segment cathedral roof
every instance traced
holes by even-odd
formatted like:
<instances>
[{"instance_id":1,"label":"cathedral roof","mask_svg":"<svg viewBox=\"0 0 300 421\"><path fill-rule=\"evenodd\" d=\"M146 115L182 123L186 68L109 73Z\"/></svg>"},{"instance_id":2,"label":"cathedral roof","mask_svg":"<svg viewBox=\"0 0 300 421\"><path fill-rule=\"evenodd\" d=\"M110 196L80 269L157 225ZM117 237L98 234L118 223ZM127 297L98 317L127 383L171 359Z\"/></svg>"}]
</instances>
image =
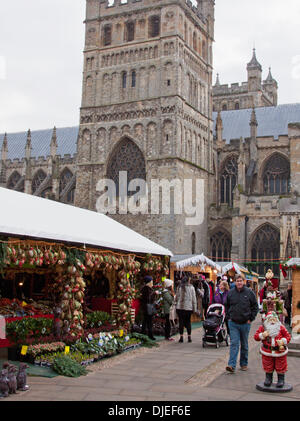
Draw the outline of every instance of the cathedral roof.
<instances>
[{"instance_id":1,"label":"cathedral roof","mask_svg":"<svg viewBox=\"0 0 300 421\"><path fill-rule=\"evenodd\" d=\"M57 149L57 154L63 156L69 153L72 157L76 152L76 144L79 128L80 127L68 127L66 128L57 128L56 131L58 148ZM53 133L53 129L41 130L31 131L31 157L37 158L41 156L45 157L50 155L50 146ZM8 148L7 158L12 160L15 159L21 159L25 157L25 144L26 146L28 132L7 133L7 150ZM4 138L4 134L0 134L0 146L1 148Z\"/></svg>"},{"instance_id":2,"label":"cathedral roof","mask_svg":"<svg viewBox=\"0 0 300 421\"><path fill-rule=\"evenodd\" d=\"M300 103L295 103L293 104L285 104L274 107L260 107L255 109L256 117L258 125L257 132L258 137L274 136L276 139L281 135L288 135L288 123L300 122ZM246 109L226 111L221 112L221 116L223 124L223 138L228 144L231 139L250 138L250 124L252 112L254 110L250 109ZM218 113L214 112L213 114L214 124L216 124Z\"/></svg>"}]
</instances>

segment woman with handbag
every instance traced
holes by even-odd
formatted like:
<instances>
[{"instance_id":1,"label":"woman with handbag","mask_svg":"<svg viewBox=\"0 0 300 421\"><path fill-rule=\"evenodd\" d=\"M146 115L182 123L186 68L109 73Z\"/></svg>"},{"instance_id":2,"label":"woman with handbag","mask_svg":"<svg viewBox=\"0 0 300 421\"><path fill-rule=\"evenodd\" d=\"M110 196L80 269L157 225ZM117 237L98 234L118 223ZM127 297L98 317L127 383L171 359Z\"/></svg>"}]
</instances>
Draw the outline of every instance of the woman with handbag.
<instances>
[{"instance_id":1,"label":"woman with handbag","mask_svg":"<svg viewBox=\"0 0 300 421\"><path fill-rule=\"evenodd\" d=\"M169 341L173 341L174 340L171 336L171 328L170 315L170 311L174 301L173 285L173 281L169 279L165 279L164 282L165 289L164 289L162 294L163 300L163 311L165 319L165 339Z\"/></svg>"},{"instance_id":2,"label":"woman with handbag","mask_svg":"<svg viewBox=\"0 0 300 421\"><path fill-rule=\"evenodd\" d=\"M183 343L184 326L187 330L188 336L188 342L192 342L191 337L191 316L193 312L196 313L197 311L197 302L196 297L195 290L194 286L190 284L190 278L184 277L181 281L180 287L178 289L176 295L176 309L179 319L179 329L180 337L179 342Z\"/></svg>"},{"instance_id":3,"label":"woman with handbag","mask_svg":"<svg viewBox=\"0 0 300 421\"><path fill-rule=\"evenodd\" d=\"M158 292L153 290L153 278L150 276L144 276L144 285L141 291L141 299L140 297L141 304L141 308L143 312L142 334L146 334L146 331L148 331L148 337L153 340L155 340L152 331L152 319L155 312L155 304L156 296Z\"/></svg>"}]
</instances>

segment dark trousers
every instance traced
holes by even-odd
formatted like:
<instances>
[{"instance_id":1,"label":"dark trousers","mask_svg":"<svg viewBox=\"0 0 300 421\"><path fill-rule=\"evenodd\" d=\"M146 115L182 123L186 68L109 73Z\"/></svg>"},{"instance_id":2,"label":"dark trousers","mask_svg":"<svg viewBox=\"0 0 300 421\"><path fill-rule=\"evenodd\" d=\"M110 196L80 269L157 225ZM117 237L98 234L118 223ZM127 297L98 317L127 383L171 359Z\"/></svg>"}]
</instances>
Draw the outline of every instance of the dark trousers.
<instances>
[{"instance_id":1,"label":"dark trousers","mask_svg":"<svg viewBox=\"0 0 300 421\"><path fill-rule=\"evenodd\" d=\"M184 331L184 326L187 330L187 332L190 337L191 333L191 319L192 311L184 310L177 309L177 312L179 320L179 332L181 336L183 335Z\"/></svg>"},{"instance_id":2,"label":"dark trousers","mask_svg":"<svg viewBox=\"0 0 300 421\"><path fill-rule=\"evenodd\" d=\"M291 323L291 309L289 308L290 309L286 309L288 315L287 316L286 318L285 316L285 325L286 323L289 327Z\"/></svg>"},{"instance_id":3,"label":"dark trousers","mask_svg":"<svg viewBox=\"0 0 300 421\"><path fill-rule=\"evenodd\" d=\"M165 338L168 339L170 338L171 331L171 327L170 318L169 320L170 315L169 314L165 314Z\"/></svg>"},{"instance_id":4,"label":"dark trousers","mask_svg":"<svg viewBox=\"0 0 300 421\"><path fill-rule=\"evenodd\" d=\"M152 315L150 316L144 313L144 318L142 324L142 334L146 334L147 329L148 330L148 334L149 338L151 338L153 337L152 328Z\"/></svg>"}]
</instances>

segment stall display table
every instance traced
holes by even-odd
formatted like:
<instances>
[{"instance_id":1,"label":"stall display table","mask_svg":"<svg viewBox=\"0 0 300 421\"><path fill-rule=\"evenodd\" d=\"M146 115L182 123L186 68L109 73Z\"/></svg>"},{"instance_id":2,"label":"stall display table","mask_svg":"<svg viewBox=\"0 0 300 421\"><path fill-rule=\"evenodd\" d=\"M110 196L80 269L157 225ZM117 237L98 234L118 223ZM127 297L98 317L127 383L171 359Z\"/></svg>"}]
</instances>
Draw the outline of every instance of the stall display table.
<instances>
[{"instance_id":1,"label":"stall display table","mask_svg":"<svg viewBox=\"0 0 300 421\"><path fill-rule=\"evenodd\" d=\"M50 314L46 314L44 315L25 316L23 317L11 317L5 318L5 320L6 324L19 320L25 319L28 318L46 318L53 319L54 317L54 316ZM12 346L8 339L0 339L0 348L4 348Z\"/></svg>"},{"instance_id":2,"label":"stall display table","mask_svg":"<svg viewBox=\"0 0 300 421\"><path fill-rule=\"evenodd\" d=\"M93 297L91 301L92 303L92 310L95 311L103 311L108 313L111 314L112 306L113 303L117 303L117 299L107 299L100 297ZM132 301L132 309L136 310L135 311L136 316L137 315L140 307L140 299L136 299Z\"/></svg>"}]
</instances>

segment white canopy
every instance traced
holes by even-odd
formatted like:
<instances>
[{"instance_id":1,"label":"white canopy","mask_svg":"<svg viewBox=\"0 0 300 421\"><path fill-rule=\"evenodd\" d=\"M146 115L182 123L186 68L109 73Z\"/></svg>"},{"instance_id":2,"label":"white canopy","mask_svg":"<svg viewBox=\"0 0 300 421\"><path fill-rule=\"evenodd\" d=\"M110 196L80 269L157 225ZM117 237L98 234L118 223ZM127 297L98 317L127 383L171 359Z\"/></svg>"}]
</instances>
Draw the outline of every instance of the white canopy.
<instances>
[{"instance_id":1,"label":"white canopy","mask_svg":"<svg viewBox=\"0 0 300 421\"><path fill-rule=\"evenodd\" d=\"M220 272L221 271L221 267L213 261L208 258L202 253L201 255L193 256L189 258L180 261L176 263L176 268L179 269L183 269L184 267L191 266L203 265L208 266L219 271Z\"/></svg>"},{"instance_id":2,"label":"white canopy","mask_svg":"<svg viewBox=\"0 0 300 421\"><path fill-rule=\"evenodd\" d=\"M284 264L286 265L285 266L291 267L295 265L298 266L300 265L300 258L292 258Z\"/></svg>"},{"instance_id":3,"label":"white canopy","mask_svg":"<svg viewBox=\"0 0 300 421\"><path fill-rule=\"evenodd\" d=\"M228 262L230 263L226 263L223 267L222 265L222 274L224 274L228 271L232 269L234 269L235 270L237 274L241 274L242 271L246 271L246 269L238 265L237 263L233 262Z\"/></svg>"},{"instance_id":4,"label":"white canopy","mask_svg":"<svg viewBox=\"0 0 300 421\"><path fill-rule=\"evenodd\" d=\"M17 192L4 188L0 188L0 234L8 234L74 243L84 244L99 247L141 253L147 253L172 256L172 253L167 249L153 242L141 235L114 220L106 215L50 200L23 193Z\"/></svg>"}]
</instances>

